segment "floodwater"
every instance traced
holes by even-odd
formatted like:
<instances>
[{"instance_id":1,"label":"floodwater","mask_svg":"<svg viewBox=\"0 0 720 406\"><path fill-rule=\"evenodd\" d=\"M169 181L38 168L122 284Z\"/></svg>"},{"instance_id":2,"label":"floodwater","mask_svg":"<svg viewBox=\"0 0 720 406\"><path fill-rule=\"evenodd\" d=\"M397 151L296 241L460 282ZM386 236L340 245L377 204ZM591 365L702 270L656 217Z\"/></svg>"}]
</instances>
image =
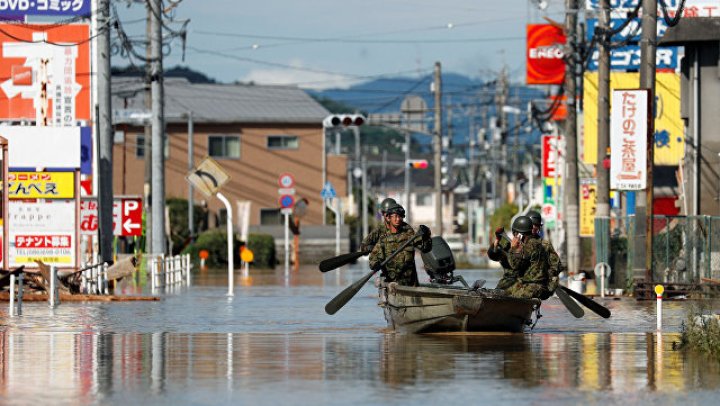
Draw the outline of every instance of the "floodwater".
<instances>
[{"instance_id":1,"label":"floodwater","mask_svg":"<svg viewBox=\"0 0 720 406\"><path fill-rule=\"evenodd\" d=\"M680 326L693 302L665 302L664 334L655 335L655 303L627 299L602 301L614 314L607 321L588 311L583 319L574 319L555 298L542 303L542 317L533 331L524 334L408 335L388 333L381 311L376 305L376 291L370 283L334 317L324 314L324 303L367 272L361 265L323 274L311 267L285 276L283 270L251 272L248 278L236 273L235 297L227 298L227 275L221 270L194 274L193 286L163 293L159 302L65 303L52 310L44 303L25 303L22 317L7 318L7 303L0 305L0 403L5 404L288 404L466 404L501 403L508 404L664 404L714 404L720 391L720 364L701 355L674 350ZM500 275L496 270L461 270L467 280L484 279L493 287ZM138 287L123 286L120 293L139 294Z\"/></svg>"}]
</instances>

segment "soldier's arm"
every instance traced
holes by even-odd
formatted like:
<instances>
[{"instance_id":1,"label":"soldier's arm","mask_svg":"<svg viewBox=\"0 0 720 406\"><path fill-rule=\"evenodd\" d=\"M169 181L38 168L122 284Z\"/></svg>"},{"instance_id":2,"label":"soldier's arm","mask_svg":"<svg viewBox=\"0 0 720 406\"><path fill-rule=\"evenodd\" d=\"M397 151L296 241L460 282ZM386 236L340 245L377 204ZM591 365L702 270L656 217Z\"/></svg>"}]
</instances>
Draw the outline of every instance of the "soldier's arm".
<instances>
[{"instance_id":1,"label":"soldier's arm","mask_svg":"<svg viewBox=\"0 0 720 406\"><path fill-rule=\"evenodd\" d=\"M360 251L365 252L372 251L374 247L377 243L379 239L381 229L378 226L365 237L361 243L360 247Z\"/></svg>"},{"instance_id":2,"label":"soldier's arm","mask_svg":"<svg viewBox=\"0 0 720 406\"><path fill-rule=\"evenodd\" d=\"M378 269L380 264L384 261L385 257L384 249L380 244L376 244L372 250L369 256L369 267L374 270Z\"/></svg>"},{"instance_id":3,"label":"soldier's arm","mask_svg":"<svg viewBox=\"0 0 720 406\"><path fill-rule=\"evenodd\" d=\"M487 252L488 258L491 260L498 262L502 261L506 256L506 251L503 251L501 247L500 248L499 243L495 242L495 243L491 244Z\"/></svg>"},{"instance_id":4,"label":"soldier's arm","mask_svg":"<svg viewBox=\"0 0 720 406\"><path fill-rule=\"evenodd\" d=\"M507 255L507 261L510 268L511 269L518 271L527 267L529 259L522 244L518 248L510 250Z\"/></svg>"}]
</instances>

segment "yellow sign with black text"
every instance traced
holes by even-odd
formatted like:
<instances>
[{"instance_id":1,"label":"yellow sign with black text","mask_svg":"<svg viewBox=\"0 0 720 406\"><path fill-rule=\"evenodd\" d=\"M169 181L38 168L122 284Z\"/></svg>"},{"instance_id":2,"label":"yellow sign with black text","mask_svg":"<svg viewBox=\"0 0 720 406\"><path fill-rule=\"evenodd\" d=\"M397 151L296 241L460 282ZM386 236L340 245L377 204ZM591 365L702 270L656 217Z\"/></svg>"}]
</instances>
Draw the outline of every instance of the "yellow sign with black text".
<instances>
[{"instance_id":1,"label":"yellow sign with black text","mask_svg":"<svg viewBox=\"0 0 720 406\"><path fill-rule=\"evenodd\" d=\"M596 179L580 179L580 226L579 235L583 237L593 237L595 232L594 225L596 206Z\"/></svg>"},{"instance_id":2,"label":"yellow sign with black text","mask_svg":"<svg viewBox=\"0 0 720 406\"><path fill-rule=\"evenodd\" d=\"M654 125L654 164L659 165L677 166L684 156L685 144L683 126L683 121L680 115L680 78L678 74L671 72L658 72L656 76L656 94L653 103L656 115ZM594 72L584 74L584 122L583 147L584 162L590 164L597 164L597 130L598 74ZM637 89L639 84L639 73L612 72L610 78L610 89Z\"/></svg>"},{"instance_id":3,"label":"yellow sign with black text","mask_svg":"<svg viewBox=\"0 0 720 406\"><path fill-rule=\"evenodd\" d=\"M10 172L8 176L9 199L74 199L75 181L73 172Z\"/></svg>"}]
</instances>

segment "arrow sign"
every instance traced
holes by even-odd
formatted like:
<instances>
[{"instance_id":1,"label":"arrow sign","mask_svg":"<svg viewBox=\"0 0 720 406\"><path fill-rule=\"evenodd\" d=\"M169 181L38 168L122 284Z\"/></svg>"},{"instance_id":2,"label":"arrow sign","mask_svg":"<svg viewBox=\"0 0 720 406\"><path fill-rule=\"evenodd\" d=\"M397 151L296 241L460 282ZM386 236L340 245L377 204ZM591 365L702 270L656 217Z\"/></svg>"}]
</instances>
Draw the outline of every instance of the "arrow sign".
<instances>
[{"instance_id":1,"label":"arrow sign","mask_svg":"<svg viewBox=\"0 0 720 406\"><path fill-rule=\"evenodd\" d=\"M216 194L225 183L229 180L229 176L218 163L211 158L207 157L200 165L189 172L186 178L194 187L208 197L211 197Z\"/></svg>"},{"instance_id":2,"label":"arrow sign","mask_svg":"<svg viewBox=\"0 0 720 406\"><path fill-rule=\"evenodd\" d=\"M141 224L137 224L133 223L132 219L128 218L123 222L122 226L124 231L123 235L133 235L133 230L135 229L139 229L141 228Z\"/></svg>"}]
</instances>

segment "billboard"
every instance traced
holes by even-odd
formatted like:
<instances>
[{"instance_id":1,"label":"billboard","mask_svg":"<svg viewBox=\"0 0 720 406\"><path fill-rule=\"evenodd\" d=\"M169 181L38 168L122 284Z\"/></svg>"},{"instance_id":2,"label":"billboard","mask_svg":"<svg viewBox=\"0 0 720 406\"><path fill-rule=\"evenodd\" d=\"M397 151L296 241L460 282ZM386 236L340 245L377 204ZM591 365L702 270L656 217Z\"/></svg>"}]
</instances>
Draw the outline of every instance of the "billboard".
<instances>
[{"instance_id":1,"label":"billboard","mask_svg":"<svg viewBox=\"0 0 720 406\"><path fill-rule=\"evenodd\" d=\"M562 136L544 135L542 137L542 178L553 178L556 176L560 176L560 158L561 152L564 148L564 140Z\"/></svg>"},{"instance_id":2,"label":"billboard","mask_svg":"<svg viewBox=\"0 0 720 406\"><path fill-rule=\"evenodd\" d=\"M647 147L649 115L649 90L623 89L612 91L612 102L613 108L611 113L610 128L611 161L610 174L610 188L618 190L642 190L646 188L647 174Z\"/></svg>"},{"instance_id":3,"label":"billboard","mask_svg":"<svg viewBox=\"0 0 720 406\"><path fill-rule=\"evenodd\" d=\"M8 195L10 199L71 199L75 197L74 193L75 185L73 172L10 172L8 175Z\"/></svg>"},{"instance_id":4,"label":"billboard","mask_svg":"<svg viewBox=\"0 0 720 406\"><path fill-rule=\"evenodd\" d=\"M9 225L9 245L10 267L25 265L33 268L37 267L33 260L40 260L49 265L64 267L75 267L75 246L76 248L75 205L75 200L57 200L50 202L39 202L17 201L10 201L8 221Z\"/></svg>"},{"instance_id":5,"label":"billboard","mask_svg":"<svg viewBox=\"0 0 720 406\"><path fill-rule=\"evenodd\" d=\"M639 70L641 58L641 50L639 45L635 44L631 44L612 49L610 55L610 66L611 70L622 71ZM659 70L675 70L679 65L680 53L679 51L680 47L674 46L666 46L664 47L657 47L656 52L656 68ZM599 52L596 48L592 54L587 67L587 71L598 71Z\"/></svg>"},{"instance_id":6,"label":"billboard","mask_svg":"<svg viewBox=\"0 0 720 406\"><path fill-rule=\"evenodd\" d=\"M683 17L712 17L720 15L720 4L715 0L685 0L684 4ZM613 12L629 12L635 9L642 0L610 0L609 5ZM663 0L668 10L669 17L674 17L676 11L679 7L681 0ZM589 0L585 2L587 10L599 10L601 0ZM661 16L661 7L658 7L658 15Z\"/></svg>"},{"instance_id":7,"label":"billboard","mask_svg":"<svg viewBox=\"0 0 720 406\"><path fill-rule=\"evenodd\" d=\"M0 120L36 120L50 126L76 126L76 120L90 120L90 57L89 24L58 25L54 24L0 24L0 92Z\"/></svg>"},{"instance_id":8,"label":"billboard","mask_svg":"<svg viewBox=\"0 0 720 406\"><path fill-rule=\"evenodd\" d=\"M548 24L529 24L527 28L526 55L526 84L562 84L565 72L565 64L563 59L566 40L565 36L561 28Z\"/></svg>"},{"instance_id":9,"label":"billboard","mask_svg":"<svg viewBox=\"0 0 720 406\"><path fill-rule=\"evenodd\" d=\"M77 16L84 15L89 16L91 9L91 0L7 0L5 1L0 1L0 15L20 17L30 15L55 16Z\"/></svg>"},{"instance_id":10,"label":"billboard","mask_svg":"<svg viewBox=\"0 0 720 406\"><path fill-rule=\"evenodd\" d=\"M654 125L654 165L676 166L684 158L685 142L683 128L683 122L680 116L680 78L678 74L667 72L658 72L656 76L656 93L654 99L655 120ZM586 73L584 77L584 109L583 151L584 163L595 164L597 160L597 121L598 77L597 73ZM639 85L639 73L611 72L611 89L637 89Z\"/></svg>"}]
</instances>

